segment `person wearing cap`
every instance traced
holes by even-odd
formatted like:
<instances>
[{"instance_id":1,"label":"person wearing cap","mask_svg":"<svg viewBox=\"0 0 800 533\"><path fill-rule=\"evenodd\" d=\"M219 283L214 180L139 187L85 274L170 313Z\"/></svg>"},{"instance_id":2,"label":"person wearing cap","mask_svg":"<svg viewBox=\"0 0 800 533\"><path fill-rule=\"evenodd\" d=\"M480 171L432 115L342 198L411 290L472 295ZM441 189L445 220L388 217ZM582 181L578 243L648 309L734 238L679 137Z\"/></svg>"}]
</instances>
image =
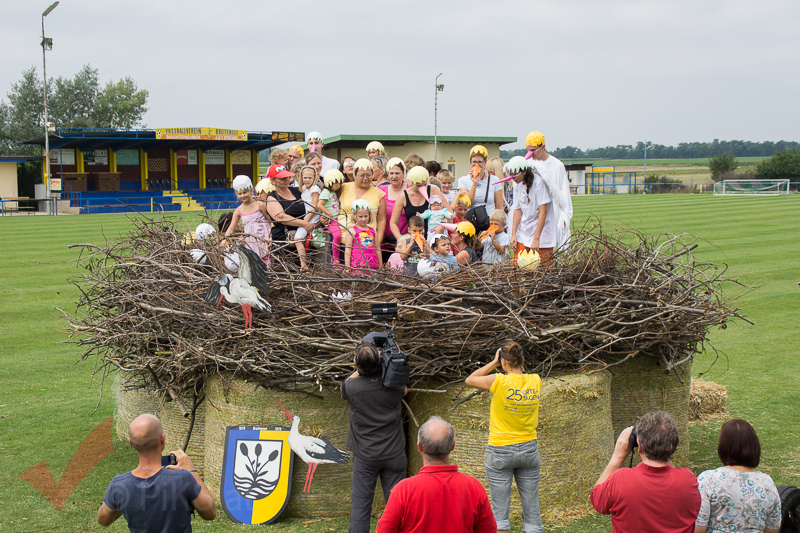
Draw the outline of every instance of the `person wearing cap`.
<instances>
[{"instance_id":1,"label":"person wearing cap","mask_svg":"<svg viewBox=\"0 0 800 533\"><path fill-rule=\"evenodd\" d=\"M503 185L499 183L499 178L490 174L484 169L488 158L488 151L483 145L474 145L470 151L470 173L459 178L457 183L458 191L454 197L458 198L462 195L467 195L474 206L485 206L487 218L497 206L503 207ZM455 210L455 205L451 205L451 209Z\"/></svg>"},{"instance_id":2,"label":"person wearing cap","mask_svg":"<svg viewBox=\"0 0 800 533\"><path fill-rule=\"evenodd\" d=\"M276 189L268 193L267 200L267 210L270 217L274 222L271 234L273 242L279 245L275 250L276 254L285 255L291 251L285 246L280 246L281 244L292 241L295 228L303 227L307 232L312 232L314 225L304 219L306 215L305 203L302 199L300 188L291 186L294 182L294 174L284 167L274 165L268 168L267 176ZM296 246L302 268L306 268L305 251L304 246Z\"/></svg>"},{"instance_id":3,"label":"person wearing cap","mask_svg":"<svg viewBox=\"0 0 800 533\"><path fill-rule=\"evenodd\" d=\"M241 204L234 210L231 223L225 233L226 237L231 235L241 222L243 233L247 234L245 245L250 249L255 252L263 259L267 257L269 250L268 244L271 234L270 222L265 204L254 198L254 191L251 179L244 175L239 175L234 178L232 185ZM220 246L224 246L228 243L223 239Z\"/></svg>"},{"instance_id":4,"label":"person wearing cap","mask_svg":"<svg viewBox=\"0 0 800 533\"><path fill-rule=\"evenodd\" d=\"M335 160L322 155L322 150L324 146L324 142L320 133L315 131L308 133L307 141L307 145L310 152L318 152L322 157L322 167L319 172L320 177L324 178L325 173L330 169L334 168L339 169L339 162Z\"/></svg>"},{"instance_id":5,"label":"person wearing cap","mask_svg":"<svg viewBox=\"0 0 800 533\"><path fill-rule=\"evenodd\" d=\"M368 158L371 159L381 156L387 156L384 147L381 142L376 141L372 141L367 145L366 149Z\"/></svg>"},{"instance_id":6,"label":"person wearing cap","mask_svg":"<svg viewBox=\"0 0 800 533\"><path fill-rule=\"evenodd\" d=\"M353 224L349 220L348 215L355 200L364 199L370 206L372 214L369 225L375 230L378 249L382 243L387 222L386 213L386 193L373 185L372 180L374 173L372 162L365 158L360 158L354 165L355 175L355 181L342 184L339 195L340 203L339 228L345 233L348 228L352 228ZM381 266L383 263L382 257L379 256Z\"/></svg>"},{"instance_id":7,"label":"person wearing cap","mask_svg":"<svg viewBox=\"0 0 800 533\"><path fill-rule=\"evenodd\" d=\"M429 208L429 198L434 195L443 197L440 188L434 185L427 185L429 174L424 166L415 166L407 173L408 188L404 191L404 195L399 197L394 205L390 222L391 230L398 242L402 235L400 231L399 222L402 215L404 215L408 221L414 216L418 216ZM428 224L425 220L425 234L427 236Z\"/></svg>"},{"instance_id":8,"label":"person wearing cap","mask_svg":"<svg viewBox=\"0 0 800 533\"><path fill-rule=\"evenodd\" d=\"M511 158L505 167L507 172L513 176L514 186L512 207L511 205L512 220L509 244L514 252L514 259L515 265L520 253L524 250L534 250L538 252L543 263L547 262L551 256L556 242L556 227L552 201L543 179L538 173L534 173L529 162L521 156L516 156Z\"/></svg>"},{"instance_id":9,"label":"person wearing cap","mask_svg":"<svg viewBox=\"0 0 800 533\"><path fill-rule=\"evenodd\" d=\"M430 196L428 209L419 215L428 225L427 239L431 239L433 235L445 232L443 227L439 225L443 222L451 223L453 214L449 209L444 207L444 201L442 197L434 194Z\"/></svg>"},{"instance_id":10,"label":"person wearing cap","mask_svg":"<svg viewBox=\"0 0 800 533\"><path fill-rule=\"evenodd\" d=\"M556 247L565 248L568 244L571 235L570 224L573 212L568 176L564 165L560 160L545 151L545 137L541 132L533 131L526 136L526 147L532 154L531 163L536 172L541 176L545 183L553 203L553 209L557 231L556 238Z\"/></svg>"},{"instance_id":11,"label":"person wearing cap","mask_svg":"<svg viewBox=\"0 0 800 533\"><path fill-rule=\"evenodd\" d=\"M288 162L286 167L290 169L299 161L305 156L304 151L300 145L296 145L291 147L288 151Z\"/></svg>"}]
</instances>

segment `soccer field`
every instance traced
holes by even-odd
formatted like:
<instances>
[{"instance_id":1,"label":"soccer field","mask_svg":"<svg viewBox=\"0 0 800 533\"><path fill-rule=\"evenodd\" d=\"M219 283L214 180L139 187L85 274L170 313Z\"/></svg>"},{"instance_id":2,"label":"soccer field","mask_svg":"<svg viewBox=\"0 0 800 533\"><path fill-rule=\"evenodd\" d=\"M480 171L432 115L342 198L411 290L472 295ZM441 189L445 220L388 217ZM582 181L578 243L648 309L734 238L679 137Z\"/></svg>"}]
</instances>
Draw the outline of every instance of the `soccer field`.
<instances>
[{"instance_id":1,"label":"soccer field","mask_svg":"<svg viewBox=\"0 0 800 533\"><path fill-rule=\"evenodd\" d=\"M76 364L82 348L66 343L57 307L72 312L78 289L67 280L82 273L75 265L78 252L67 245L120 238L131 224L123 214L48 217L3 217L0 295L0 498L0 531L93 531L102 529L95 521L96 511L112 476L130 469L135 463L135 453L124 443L114 441L115 452L104 459L79 482L60 511L18 475L43 460L54 476L52 494L72 490L70 475L61 477L80 444L96 426L114 413L109 386L99 403L99 380L92 380L93 363ZM778 485L800 485L800 444L798 436L800 393L792 380L800 369L797 354L800 305L798 231L800 224L800 194L776 197L715 197L711 195L661 195L573 197L576 228L594 216L609 224L619 223L650 233L691 233L704 240L694 254L705 260L729 265L729 274L758 289L750 292L732 284L726 290L739 298L744 313L755 325L737 322L710 334L714 346L724 353L717 361L711 352L696 357L692 373L728 386L730 414L750 420L760 435L763 451L760 469L770 474ZM691 457L694 473L717 466L716 439L720 421L691 425ZM345 520L318 522L282 521L267 527L279 531L347 531ZM609 519L595 515L575 522L548 524L564 531L609 531ZM213 524L194 520L194 531L226 531L246 528L232 525L222 513ZM187 230L200 222L196 214L186 215ZM108 530L128 531L122 519Z\"/></svg>"}]
</instances>

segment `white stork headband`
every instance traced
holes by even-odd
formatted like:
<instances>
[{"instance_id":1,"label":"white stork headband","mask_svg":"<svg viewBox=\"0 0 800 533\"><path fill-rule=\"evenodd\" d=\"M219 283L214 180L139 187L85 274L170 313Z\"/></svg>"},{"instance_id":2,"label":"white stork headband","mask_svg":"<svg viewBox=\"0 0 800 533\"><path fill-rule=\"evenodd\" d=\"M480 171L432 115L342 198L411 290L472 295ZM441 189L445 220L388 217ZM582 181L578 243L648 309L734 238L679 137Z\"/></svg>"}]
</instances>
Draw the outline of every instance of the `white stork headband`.
<instances>
[{"instance_id":1,"label":"white stork headband","mask_svg":"<svg viewBox=\"0 0 800 533\"><path fill-rule=\"evenodd\" d=\"M357 213L361 209L365 209L371 212L371 206L367 201L362 199L358 199L353 202L351 206L351 213Z\"/></svg>"},{"instance_id":2,"label":"white stork headband","mask_svg":"<svg viewBox=\"0 0 800 533\"><path fill-rule=\"evenodd\" d=\"M530 168L530 162L522 156L513 156L505 165L505 171L509 174L515 175L526 170Z\"/></svg>"},{"instance_id":3,"label":"white stork headband","mask_svg":"<svg viewBox=\"0 0 800 533\"><path fill-rule=\"evenodd\" d=\"M247 176L243 175L239 175L234 178L232 185L234 190L237 191L250 189L253 187L251 179Z\"/></svg>"}]
</instances>

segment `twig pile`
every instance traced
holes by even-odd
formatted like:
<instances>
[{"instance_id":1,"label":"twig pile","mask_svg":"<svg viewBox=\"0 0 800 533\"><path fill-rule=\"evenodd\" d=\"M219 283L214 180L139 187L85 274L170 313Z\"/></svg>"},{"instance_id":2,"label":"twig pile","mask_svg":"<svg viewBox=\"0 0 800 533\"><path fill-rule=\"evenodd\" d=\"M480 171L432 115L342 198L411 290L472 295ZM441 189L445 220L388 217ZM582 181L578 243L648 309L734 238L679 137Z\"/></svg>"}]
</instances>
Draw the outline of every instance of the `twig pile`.
<instances>
[{"instance_id":1,"label":"twig pile","mask_svg":"<svg viewBox=\"0 0 800 533\"><path fill-rule=\"evenodd\" d=\"M487 361L502 341L510 338L522 344L529 356L527 369L544 374L557 370L609 367L636 356L656 357L667 372L703 349L708 330L740 315L721 291L725 269L695 259L691 252L697 245L691 236L662 235L650 237L632 230L615 229L609 232L598 224L575 232L569 249L556 255L550 267L528 270L508 265L459 268L432 281L381 271L369 277L324 265L305 272L275 256L270 265L270 314L255 313L252 330L245 330L242 309L223 302L216 310L203 301L208 288L226 271L222 254L213 239L188 245L172 221L132 219L133 228L127 238L101 246L82 244L85 275L74 281L82 292L76 315L66 317L71 341L86 348L81 360L95 358L97 371L106 374L115 367L145 376L152 387L175 396L191 390L201 394L207 377L221 371L258 381L268 387L290 387L299 382L338 383L353 371L352 351L366 332L386 329L384 324L371 318L370 303L398 302L400 315L394 326L399 345L410 355L413 381L459 381ZM208 255L207 264L197 264L187 252L190 247L202 248ZM337 300L331 295L352 292L352 300Z\"/></svg>"}]
</instances>

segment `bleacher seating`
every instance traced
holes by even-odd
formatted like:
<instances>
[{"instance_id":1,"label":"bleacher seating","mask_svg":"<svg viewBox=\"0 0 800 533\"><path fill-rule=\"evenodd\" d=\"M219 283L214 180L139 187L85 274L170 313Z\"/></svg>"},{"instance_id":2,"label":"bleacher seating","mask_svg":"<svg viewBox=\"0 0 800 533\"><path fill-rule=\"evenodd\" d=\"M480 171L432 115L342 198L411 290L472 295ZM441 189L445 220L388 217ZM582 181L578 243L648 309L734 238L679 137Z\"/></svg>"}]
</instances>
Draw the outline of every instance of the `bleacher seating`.
<instances>
[{"instance_id":1,"label":"bleacher seating","mask_svg":"<svg viewBox=\"0 0 800 533\"><path fill-rule=\"evenodd\" d=\"M239 203L233 190L231 189L194 189L184 191L187 195L198 203L202 205L208 210L228 210L235 209Z\"/></svg>"},{"instance_id":2,"label":"bleacher seating","mask_svg":"<svg viewBox=\"0 0 800 533\"><path fill-rule=\"evenodd\" d=\"M90 192L73 194L70 200L70 207L79 207L81 214L99 213L149 212L151 211L151 199L153 210L170 211L179 211L182 206L173 203L172 198L163 196L162 191L124 191L120 192Z\"/></svg>"},{"instance_id":3,"label":"bleacher seating","mask_svg":"<svg viewBox=\"0 0 800 533\"><path fill-rule=\"evenodd\" d=\"M79 193L65 193L64 198L70 197L70 207L79 207L82 214L103 213L151 212L151 199L153 211L180 211L182 206L178 203L173 203L173 197L163 195L165 191L157 190L148 191L93 192ZM231 210L236 208L239 203L232 189L192 189L183 191L185 195L194 200L208 210Z\"/></svg>"}]
</instances>

